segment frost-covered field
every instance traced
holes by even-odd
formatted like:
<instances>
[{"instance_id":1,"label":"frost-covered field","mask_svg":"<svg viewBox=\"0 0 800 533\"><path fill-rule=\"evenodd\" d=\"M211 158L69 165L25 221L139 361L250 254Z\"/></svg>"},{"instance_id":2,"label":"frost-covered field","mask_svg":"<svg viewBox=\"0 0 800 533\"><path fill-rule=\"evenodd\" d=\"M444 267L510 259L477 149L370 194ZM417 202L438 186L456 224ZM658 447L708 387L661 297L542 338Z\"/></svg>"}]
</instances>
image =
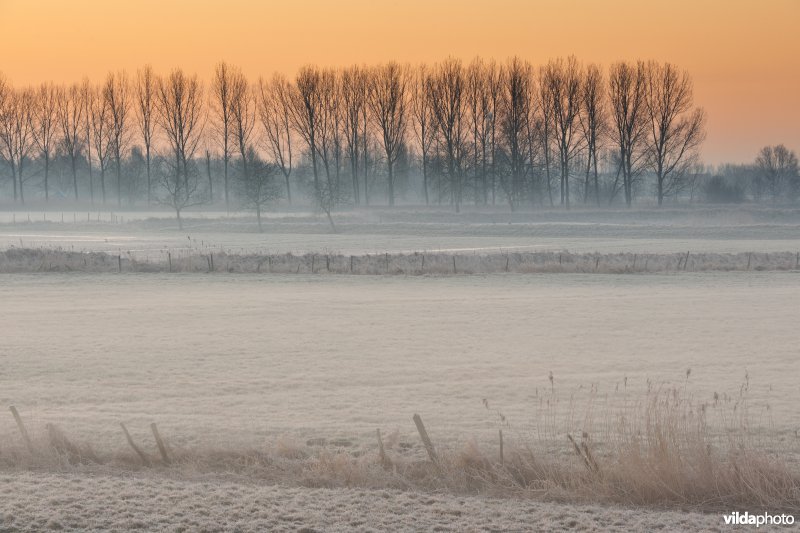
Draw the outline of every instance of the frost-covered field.
<instances>
[{"instance_id":1,"label":"frost-covered field","mask_svg":"<svg viewBox=\"0 0 800 533\"><path fill-rule=\"evenodd\" d=\"M17 405L36 440L47 422L58 423L73 439L92 442L99 449L125 449L125 442L117 422L124 421L140 444L150 442L148 423L155 421L174 447L256 448L281 443L314 448L321 440L350 453L375 453L374 430L379 427L423 456L410 415L421 412L437 446L457 448L472 437L487 449L495 445L498 417L482 405L484 397L511 419L510 439L535 439L534 426L553 373L555 388L577 398L578 419L582 417L591 388L598 397L619 395L624 382L633 397L650 382L684 385L710 400L714 393L735 395L748 378L752 412L768 430L795 448L800 396L798 338L800 279L796 274L751 272L625 276L562 275L554 276L502 275L445 278L280 276L176 274L70 274L4 275L0 287L0 321L3 331L0 405ZM188 529L294 530L407 529L480 530L651 529L665 523L666 530L717 529L721 516L564 505L444 495L273 487L244 479L165 477L159 473L61 474L5 471L0 525L10 528ZM12 416L0 417L0 443L20 442Z\"/></svg>"},{"instance_id":2,"label":"frost-covered field","mask_svg":"<svg viewBox=\"0 0 800 533\"><path fill-rule=\"evenodd\" d=\"M181 443L257 442L286 435L299 439L336 438L372 445L375 428L415 435L410 415L423 413L436 439L494 438L498 421L481 403L485 397L522 429L531 422L540 398L550 387L549 372L561 392L597 387L599 394L614 393L626 377L628 390L642 390L647 381L683 384L686 370L692 368L688 384L701 395L732 394L749 378L751 409L766 408L776 431L789 433L800 427L796 406L800 398L799 322L800 278L794 273L752 273L619 276L566 275L552 276L499 275L452 278L408 278L158 274L88 275L5 275L0 287L3 367L0 403L18 405L33 422L56 422L103 445L124 444L116 423L121 420L146 435L146 422L157 420L171 439ZM1 432L14 434L13 418L0 420Z\"/></svg>"},{"instance_id":3,"label":"frost-covered field","mask_svg":"<svg viewBox=\"0 0 800 533\"><path fill-rule=\"evenodd\" d=\"M649 390L676 388L710 406L744 396L752 433L797 466L800 422L800 274L787 272L687 272L620 274L507 274L440 276L340 276L215 273L48 273L0 275L0 407L17 406L36 444L46 442L45 424L55 423L76 442L92 444L97 450L132 455L118 423L123 421L137 441L155 455L149 424L155 422L173 450L277 450L303 454L326 450L374 462L377 452L375 429L381 429L390 452L418 460L426 458L411 416L420 413L438 450L459 450L469 441L494 457L502 412L507 447L546 441L566 460L582 468L563 435L601 435L604 409L637 403ZM286 477L247 476L247 467L232 473L184 464L176 470L101 465L95 468L30 462L11 413L0 415L1 492L0 530L83 529L208 530L516 530L723 530L721 515L573 505L407 490L322 489L311 480L283 483ZM467 216L401 213L341 214L338 234L329 233L323 222L302 214L274 218L259 235L248 217L190 219L181 233L165 218L132 217L123 222L62 223L58 220L0 225L0 250L18 246L120 252L163 260L163 250L191 254L220 250L236 253L364 253L438 250L455 254L551 250L579 253L767 253L800 251L797 214L682 213L639 221L618 213L592 225L580 212L563 219L556 213L526 221L520 216L472 213Z\"/></svg>"},{"instance_id":4,"label":"frost-covered field","mask_svg":"<svg viewBox=\"0 0 800 533\"><path fill-rule=\"evenodd\" d=\"M307 213L275 213L265 220L265 233L256 233L255 220L245 214L222 216L218 213L190 213L181 232L166 212L86 213L0 213L0 250L11 246L61 248L68 250L130 253L138 258L160 260L163 251L223 250L232 253L340 253L346 255L432 251L455 253L493 253L505 251L553 251L617 253L738 252L800 252L800 213L796 210L747 210L711 209L619 211L540 211L513 213L501 211L470 211L458 214L430 209L366 210L336 214L338 233L332 234L324 219Z\"/></svg>"}]
</instances>

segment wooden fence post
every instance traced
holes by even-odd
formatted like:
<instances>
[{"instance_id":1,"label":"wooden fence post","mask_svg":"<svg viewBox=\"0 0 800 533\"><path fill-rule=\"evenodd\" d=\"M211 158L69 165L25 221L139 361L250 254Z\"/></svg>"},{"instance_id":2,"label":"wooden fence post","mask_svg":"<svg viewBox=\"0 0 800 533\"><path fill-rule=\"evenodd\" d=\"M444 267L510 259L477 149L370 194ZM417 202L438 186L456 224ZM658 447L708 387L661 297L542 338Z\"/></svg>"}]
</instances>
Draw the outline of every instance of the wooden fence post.
<instances>
[{"instance_id":1,"label":"wooden fence post","mask_svg":"<svg viewBox=\"0 0 800 533\"><path fill-rule=\"evenodd\" d=\"M15 420L24 441L30 453L34 455L35 450L26 428L21 417L18 412L15 406L10 406L10 410Z\"/></svg>"},{"instance_id":2,"label":"wooden fence post","mask_svg":"<svg viewBox=\"0 0 800 533\"><path fill-rule=\"evenodd\" d=\"M170 460L168 456L166 447L159 433L157 428L156 423L151 423L151 429L155 439L159 451L163 462L166 466L170 464Z\"/></svg>"},{"instance_id":3,"label":"wooden fence post","mask_svg":"<svg viewBox=\"0 0 800 533\"><path fill-rule=\"evenodd\" d=\"M387 458L382 440L380 429L376 430L379 449L379 458L382 466L388 469L390 466L389 462Z\"/></svg>"},{"instance_id":4,"label":"wooden fence post","mask_svg":"<svg viewBox=\"0 0 800 533\"><path fill-rule=\"evenodd\" d=\"M503 433L501 428L499 431L499 446L500 460L501 466L504 466L504 450Z\"/></svg>"},{"instance_id":5,"label":"wooden fence post","mask_svg":"<svg viewBox=\"0 0 800 533\"><path fill-rule=\"evenodd\" d=\"M140 458L143 464L147 467L151 466L150 461L144 452L136 445L123 422L120 422L120 425L125 435L127 442Z\"/></svg>"},{"instance_id":6,"label":"wooden fence post","mask_svg":"<svg viewBox=\"0 0 800 533\"><path fill-rule=\"evenodd\" d=\"M431 441L425 428L421 418L419 414L414 414L413 419L424 445L428 455L432 462L438 465L438 458L435 451L434 447Z\"/></svg>"}]
</instances>

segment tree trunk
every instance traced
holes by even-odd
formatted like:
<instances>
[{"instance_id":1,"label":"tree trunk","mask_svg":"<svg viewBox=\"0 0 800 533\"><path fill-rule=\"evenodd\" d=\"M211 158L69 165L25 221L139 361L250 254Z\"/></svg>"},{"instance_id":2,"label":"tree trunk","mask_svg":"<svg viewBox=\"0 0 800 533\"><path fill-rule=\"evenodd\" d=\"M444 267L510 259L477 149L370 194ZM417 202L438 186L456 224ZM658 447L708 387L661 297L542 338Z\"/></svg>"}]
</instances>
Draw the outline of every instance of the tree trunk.
<instances>
[{"instance_id":1,"label":"tree trunk","mask_svg":"<svg viewBox=\"0 0 800 533\"><path fill-rule=\"evenodd\" d=\"M228 163L228 159L227 154L224 158L224 192L226 209L229 213L229 186Z\"/></svg>"},{"instance_id":2,"label":"tree trunk","mask_svg":"<svg viewBox=\"0 0 800 533\"><path fill-rule=\"evenodd\" d=\"M423 153L422 159L423 185L425 201L426 206L429 205L428 179L427 172L427 159Z\"/></svg>"},{"instance_id":3,"label":"tree trunk","mask_svg":"<svg viewBox=\"0 0 800 533\"><path fill-rule=\"evenodd\" d=\"M72 156L71 161L71 166L73 181L73 185L76 202L78 198L77 177L76 158Z\"/></svg>"},{"instance_id":4,"label":"tree trunk","mask_svg":"<svg viewBox=\"0 0 800 533\"><path fill-rule=\"evenodd\" d=\"M91 205L94 205L94 188L93 173L91 169L91 162L89 162L90 174L89 172L90 184L89 182L90 188L90 201ZM76 201L78 200L77 185L76 183Z\"/></svg>"},{"instance_id":5,"label":"tree trunk","mask_svg":"<svg viewBox=\"0 0 800 533\"><path fill-rule=\"evenodd\" d=\"M148 145L146 148L146 159L147 181L147 203L149 207L152 202L152 189L151 166L151 159L150 148Z\"/></svg>"},{"instance_id":6,"label":"tree trunk","mask_svg":"<svg viewBox=\"0 0 800 533\"><path fill-rule=\"evenodd\" d=\"M600 206L600 201L599 184L597 164L597 158L595 154L594 161L594 186L597 205Z\"/></svg>"},{"instance_id":7,"label":"tree trunk","mask_svg":"<svg viewBox=\"0 0 800 533\"><path fill-rule=\"evenodd\" d=\"M547 188L550 205L552 208L554 204L553 198L550 170L550 159L549 150L547 142L545 144L545 166L546 174Z\"/></svg>"},{"instance_id":8,"label":"tree trunk","mask_svg":"<svg viewBox=\"0 0 800 533\"><path fill-rule=\"evenodd\" d=\"M106 200L106 193L104 175L105 177L105 167L101 165L101 174L100 178L101 184L102 198L102 202L105 206Z\"/></svg>"},{"instance_id":9,"label":"tree trunk","mask_svg":"<svg viewBox=\"0 0 800 533\"><path fill-rule=\"evenodd\" d=\"M211 163L210 152L206 150L206 158L207 174L209 185L209 197L212 204L214 200L213 189L213 185L211 171Z\"/></svg>"},{"instance_id":10,"label":"tree trunk","mask_svg":"<svg viewBox=\"0 0 800 533\"><path fill-rule=\"evenodd\" d=\"M24 193L23 186L24 186L22 170L21 165L20 165L18 174L19 184L19 195L21 204L24 205L25 203Z\"/></svg>"},{"instance_id":11,"label":"tree trunk","mask_svg":"<svg viewBox=\"0 0 800 533\"><path fill-rule=\"evenodd\" d=\"M117 156L116 161L117 186L118 206L121 207L121 162L119 156Z\"/></svg>"},{"instance_id":12,"label":"tree trunk","mask_svg":"<svg viewBox=\"0 0 800 533\"><path fill-rule=\"evenodd\" d=\"M12 159L11 163L12 175L13 189L13 193L14 201L15 203L18 201L18 197L17 176L16 167Z\"/></svg>"},{"instance_id":13,"label":"tree trunk","mask_svg":"<svg viewBox=\"0 0 800 533\"><path fill-rule=\"evenodd\" d=\"M45 199L47 203L49 200L49 153L45 153L45 170L44 179Z\"/></svg>"},{"instance_id":14,"label":"tree trunk","mask_svg":"<svg viewBox=\"0 0 800 533\"><path fill-rule=\"evenodd\" d=\"M392 207L395 205L394 192L393 169L393 164L387 153L388 169L388 186L389 202L389 206Z\"/></svg>"},{"instance_id":15,"label":"tree trunk","mask_svg":"<svg viewBox=\"0 0 800 533\"><path fill-rule=\"evenodd\" d=\"M364 156L364 195L365 205L369 207L369 198L368 175L368 154L365 147Z\"/></svg>"},{"instance_id":16,"label":"tree trunk","mask_svg":"<svg viewBox=\"0 0 800 533\"><path fill-rule=\"evenodd\" d=\"M284 174L286 185L287 197L289 205L291 205L292 204L291 193L289 174L284 172Z\"/></svg>"},{"instance_id":17,"label":"tree trunk","mask_svg":"<svg viewBox=\"0 0 800 533\"><path fill-rule=\"evenodd\" d=\"M588 204L589 200L590 179L591 165L592 158L591 149L589 149L587 160L587 167L585 176L584 189L584 204Z\"/></svg>"}]
</instances>

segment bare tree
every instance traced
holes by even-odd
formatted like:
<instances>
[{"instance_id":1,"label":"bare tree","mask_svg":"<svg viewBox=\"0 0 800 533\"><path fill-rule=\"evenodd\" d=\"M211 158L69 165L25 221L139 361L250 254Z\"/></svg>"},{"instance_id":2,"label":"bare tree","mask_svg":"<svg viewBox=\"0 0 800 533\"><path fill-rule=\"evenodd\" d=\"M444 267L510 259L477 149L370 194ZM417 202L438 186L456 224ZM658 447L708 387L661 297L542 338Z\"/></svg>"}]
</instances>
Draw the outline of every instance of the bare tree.
<instances>
[{"instance_id":1,"label":"bare tree","mask_svg":"<svg viewBox=\"0 0 800 533\"><path fill-rule=\"evenodd\" d=\"M554 205L552 186L553 179L551 174L552 160L551 154L554 141L554 119L553 102L551 97L549 88L544 81L546 73L545 67L540 67L539 72L539 77L540 81L536 93L536 109L538 116L535 121L535 128L543 153L546 185L550 207Z\"/></svg>"},{"instance_id":2,"label":"bare tree","mask_svg":"<svg viewBox=\"0 0 800 533\"><path fill-rule=\"evenodd\" d=\"M147 202L149 206L152 202L152 183L151 158L155 129L155 119L154 115L157 84L157 79L150 64L146 66L137 72L136 81L136 111L138 128L144 146L146 165L147 187Z\"/></svg>"},{"instance_id":3,"label":"bare tree","mask_svg":"<svg viewBox=\"0 0 800 533\"><path fill-rule=\"evenodd\" d=\"M423 192L426 205L429 205L429 161L436 133L428 88L430 74L425 64L416 68L411 95L411 109L413 121L413 129L419 149L423 183Z\"/></svg>"},{"instance_id":4,"label":"bare tree","mask_svg":"<svg viewBox=\"0 0 800 533\"><path fill-rule=\"evenodd\" d=\"M214 135L222 153L224 184L224 194L226 207L229 211L229 166L232 152L231 139L231 80L233 75L238 73L238 69L232 67L223 61L216 65L211 85L210 98L211 123Z\"/></svg>"},{"instance_id":5,"label":"bare tree","mask_svg":"<svg viewBox=\"0 0 800 533\"><path fill-rule=\"evenodd\" d=\"M262 214L266 206L276 201L281 195L281 188L276 181L279 171L277 165L265 161L259 157L253 146L249 146L245 155L245 159L239 160L239 165L246 166L248 170L238 173L243 206L256 212L259 231L263 231Z\"/></svg>"},{"instance_id":6,"label":"bare tree","mask_svg":"<svg viewBox=\"0 0 800 533\"><path fill-rule=\"evenodd\" d=\"M761 149L756 159L757 179L765 184L763 188L769 190L773 203L777 203L779 198L785 194L792 199L800 192L800 176L798 172L798 159L795 153L781 144L774 146L766 146Z\"/></svg>"},{"instance_id":7,"label":"bare tree","mask_svg":"<svg viewBox=\"0 0 800 533\"><path fill-rule=\"evenodd\" d=\"M14 155L13 147L15 143L12 140L12 116L14 112L14 90L6 80L5 76L0 71L0 159L4 159L11 169L11 179L14 185L14 201L17 202L17 185L16 162Z\"/></svg>"},{"instance_id":8,"label":"bare tree","mask_svg":"<svg viewBox=\"0 0 800 533\"><path fill-rule=\"evenodd\" d=\"M609 98L612 120L612 139L618 154L619 168L623 176L623 184L626 204L629 208L632 203L634 183L646 164L646 155L645 143L647 131L646 86L647 80L645 64L640 61L635 64L620 62L612 65L609 74ZM617 180L615 180L610 198L612 202L617 189Z\"/></svg>"},{"instance_id":9,"label":"bare tree","mask_svg":"<svg viewBox=\"0 0 800 533\"><path fill-rule=\"evenodd\" d=\"M86 157L89 176L90 200L93 206L94 202L94 186L93 163L92 151L93 141L93 126L94 102L96 93L88 79L85 77L80 86L81 101L83 106L85 121L84 119L85 135Z\"/></svg>"},{"instance_id":10,"label":"bare tree","mask_svg":"<svg viewBox=\"0 0 800 533\"><path fill-rule=\"evenodd\" d=\"M291 206L292 201L290 179L293 168L293 137L291 127L289 101L291 89L287 81L283 76L275 75L270 82L266 82L263 78L259 79L256 95L256 103L261 124L264 131L266 147L273 161L278 167L284 179L287 199Z\"/></svg>"},{"instance_id":11,"label":"bare tree","mask_svg":"<svg viewBox=\"0 0 800 533\"><path fill-rule=\"evenodd\" d=\"M317 130L317 142L318 154L325 171L325 180L321 182L319 188L315 188L314 199L317 207L325 213L334 233L336 228L332 218L332 212L339 203L343 200L343 196L339 180L339 166L341 153L340 130L339 126L341 106L339 99L340 93L336 73L333 69L322 69L320 79L319 92L321 104ZM333 165L334 173L330 171Z\"/></svg>"},{"instance_id":12,"label":"bare tree","mask_svg":"<svg viewBox=\"0 0 800 533\"><path fill-rule=\"evenodd\" d=\"M74 84L67 89L59 93L57 117L61 132L61 142L65 152L69 158L74 196L77 202L79 196L77 174L77 162L79 158L85 141L84 137L85 107L80 85Z\"/></svg>"},{"instance_id":13,"label":"bare tree","mask_svg":"<svg viewBox=\"0 0 800 533\"><path fill-rule=\"evenodd\" d=\"M9 117L11 99L13 95L13 91L2 72L0 72L0 158L8 161L9 166L13 165L9 154L10 152L6 143L6 133ZM16 179L15 174L12 174L14 188L15 190L14 198L16 202Z\"/></svg>"},{"instance_id":14,"label":"bare tree","mask_svg":"<svg viewBox=\"0 0 800 533\"><path fill-rule=\"evenodd\" d=\"M431 76L428 81L428 89L431 106L441 143L444 149L447 168L447 173L452 201L458 213L462 200L462 182L464 159L466 154L465 145L465 78L462 63L458 59L449 58L440 64L436 65Z\"/></svg>"},{"instance_id":15,"label":"bare tree","mask_svg":"<svg viewBox=\"0 0 800 533\"><path fill-rule=\"evenodd\" d=\"M602 149L607 133L608 126L605 94L605 86L602 71L598 65L590 64L586 69L581 94L582 109L579 117L587 153L586 160L586 168L584 184L584 203L588 203L590 195L590 182L593 183L595 202L600 206L600 196L598 166L598 153Z\"/></svg>"},{"instance_id":16,"label":"bare tree","mask_svg":"<svg viewBox=\"0 0 800 533\"><path fill-rule=\"evenodd\" d=\"M484 73L484 80L486 96L483 102L486 107L483 112L484 142L483 151L483 172L486 176L487 168L487 154L490 160L489 170L492 205L496 202L496 165L498 144L497 139L497 119L500 107L500 101L502 82L502 70L495 61L491 60L487 63Z\"/></svg>"},{"instance_id":17,"label":"bare tree","mask_svg":"<svg viewBox=\"0 0 800 533\"><path fill-rule=\"evenodd\" d=\"M552 105L554 133L560 161L561 202L568 210L570 206L570 185L569 181L571 164L572 160L582 146L582 138L578 130L578 119L581 101L581 67L573 55L564 60L560 58L549 62L545 69L542 84Z\"/></svg>"},{"instance_id":18,"label":"bare tree","mask_svg":"<svg viewBox=\"0 0 800 533\"><path fill-rule=\"evenodd\" d=\"M62 90L51 83L43 83L34 94L30 116L32 138L44 162L44 184L45 201L49 201L49 182L50 162L53 149L55 136L58 126L57 114L58 104Z\"/></svg>"},{"instance_id":19,"label":"bare tree","mask_svg":"<svg viewBox=\"0 0 800 533\"><path fill-rule=\"evenodd\" d=\"M362 115L366 110L368 91L368 75L366 69L358 66L353 66L344 70L341 74L342 120L342 126L345 139L345 148L350 165L353 193L353 199L356 205L360 204L359 169L361 164L362 138L362 132L361 123Z\"/></svg>"},{"instance_id":20,"label":"bare tree","mask_svg":"<svg viewBox=\"0 0 800 533\"><path fill-rule=\"evenodd\" d=\"M244 75L239 70L235 70L231 73L230 82L230 114L231 118L230 131L234 146L240 157L240 171L247 174L248 168L248 150L251 145L251 140L256 120L254 95Z\"/></svg>"},{"instance_id":21,"label":"bare tree","mask_svg":"<svg viewBox=\"0 0 800 533\"><path fill-rule=\"evenodd\" d=\"M315 191L319 189L320 185L318 165L317 160L320 123L323 119L325 105L321 88L322 82L322 74L318 68L311 66L307 66L300 69L290 95L290 104L289 108L292 126L305 143L311 160Z\"/></svg>"},{"instance_id":22,"label":"bare tree","mask_svg":"<svg viewBox=\"0 0 800 533\"><path fill-rule=\"evenodd\" d=\"M647 66L646 103L648 119L648 134L645 138L648 160L656 176L658 206L662 205L664 196L676 194L688 185L687 172L698 160L700 146L705 138L705 113L701 108L693 108L693 84L687 71L681 72L671 63L659 64L651 61Z\"/></svg>"},{"instance_id":23,"label":"bare tree","mask_svg":"<svg viewBox=\"0 0 800 533\"><path fill-rule=\"evenodd\" d=\"M500 103L500 126L503 142L508 155L509 165L509 176L501 178L501 185L505 192L510 207L513 211L525 196L525 177L526 155L529 151L528 144L528 138L531 114L530 109L532 99L533 83L532 67L527 63L515 57L508 61L503 70Z\"/></svg>"},{"instance_id":24,"label":"bare tree","mask_svg":"<svg viewBox=\"0 0 800 533\"><path fill-rule=\"evenodd\" d=\"M484 65L481 58L477 57L467 66L465 74L466 80L466 99L472 146L472 166L473 185L476 206L480 201L480 189L483 185L484 204L485 203L488 191L488 185L486 181L485 168L481 167L480 159L482 150L480 145L485 141L483 133L485 118L485 100L487 99L484 76Z\"/></svg>"},{"instance_id":25,"label":"bare tree","mask_svg":"<svg viewBox=\"0 0 800 533\"><path fill-rule=\"evenodd\" d=\"M335 86L333 73L309 65L299 71L291 94L289 107L292 126L305 143L310 157L313 176L313 196L316 206L326 214L331 227L335 232L335 226L331 213L340 198L339 192L331 178L329 162L329 155L331 139L331 100ZM320 162L324 165L326 180L321 179L319 166Z\"/></svg>"},{"instance_id":26,"label":"bare tree","mask_svg":"<svg viewBox=\"0 0 800 533\"><path fill-rule=\"evenodd\" d=\"M330 77L329 92L327 99L329 110L329 124L327 129L329 141L326 157L330 162L329 166L333 166L333 172L328 171L331 176L329 179L343 200L345 195L341 185L341 175L344 152L344 144L343 140L344 130L344 117L345 107L343 103L341 77L338 71L332 69L327 71Z\"/></svg>"},{"instance_id":27,"label":"bare tree","mask_svg":"<svg viewBox=\"0 0 800 533\"><path fill-rule=\"evenodd\" d=\"M109 115L109 134L111 142L110 149L115 163L116 173L118 206L122 206L122 161L123 155L127 149L129 137L130 86L126 73L122 72L109 74L103 87L103 97L107 103Z\"/></svg>"},{"instance_id":28,"label":"bare tree","mask_svg":"<svg viewBox=\"0 0 800 533\"><path fill-rule=\"evenodd\" d=\"M188 76L180 69L176 69L167 77L159 80L156 96L157 122L162 129L169 144L172 158L172 172L162 174L161 183L167 195L161 202L171 206L175 210L179 228L182 228L181 212L188 207L200 204L202 200L197 193L198 183L197 172L193 172L190 165L202 135L204 123L202 93L202 87L196 75Z\"/></svg>"},{"instance_id":29,"label":"bare tree","mask_svg":"<svg viewBox=\"0 0 800 533\"><path fill-rule=\"evenodd\" d=\"M474 187L476 203L488 204L490 187L492 191L492 202L494 203L494 175L489 183L490 165L489 161L494 160L495 150L495 141L496 115L500 90L500 72L495 61L484 61L477 57L469 66L466 71L467 83L467 96L470 124L472 132L472 173L475 180Z\"/></svg>"},{"instance_id":30,"label":"bare tree","mask_svg":"<svg viewBox=\"0 0 800 533\"><path fill-rule=\"evenodd\" d=\"M108 101L103 95L101 90L90 89L87 92L90 109L91 134L92 140L91 145L94 146L100 172L100 184L103 204L106 204L106 197L105 174L107 167L113 141L110 130L110 110ZM93 201L94 194L92 181L90 175L90 193ZM92 163L90 157L90 168Z\"/></svg>"},{"instance_id":31,"label":"bare tree","mask_svg":"<svg viewBox=\"0 0 800 533\"><path fill-rule=\"evenodd\" d=\"M24 170L28 157L34 146L31 123L34 101L33 89L24 89L22 90L9 90L4 99L4 104L0 112L0 147L2 151L2 156L9 164L11 168L14 187L14 200L24 204L24 183L30 178L25 176Z\"/></svg>"},{"instance_id":32,"label":"bare tree","mask_svg":"<svg viewBox=\"0 0 800 533\"><path fill-rule=\"evenodd\" d=\"M389 63L375 68L372 73L368 100L375 124L379 132L385 154L388 174L388 199L390 207L395 205L395 189L393 168L404 142L407 123L407 91L409 76L406 68L394 63Z\"/></svg>"}]
</instances>

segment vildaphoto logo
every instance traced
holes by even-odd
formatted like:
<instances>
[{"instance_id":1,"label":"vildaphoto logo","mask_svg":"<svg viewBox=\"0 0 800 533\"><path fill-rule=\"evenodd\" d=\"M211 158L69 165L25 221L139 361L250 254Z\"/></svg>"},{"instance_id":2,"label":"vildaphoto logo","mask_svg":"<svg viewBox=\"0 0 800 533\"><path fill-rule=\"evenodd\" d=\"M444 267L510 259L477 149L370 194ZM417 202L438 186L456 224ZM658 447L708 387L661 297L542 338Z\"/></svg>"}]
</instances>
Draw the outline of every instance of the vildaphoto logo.
<instances>
[{"instance_id":1,"label":"vildaphoto logo","mask_svg":"<svg viewBox=\"0 0 800 533\"><path fill-rule=\"evenodd\" d=\"M764 525L793 525L795 521L794 515L788 514L781 514L771 515L767 513L759 514L752 514L748 512L741 513L737 511L729 514L723 515L725 525L755 525L757 528Z\"/></svg>"}]
</instances>

